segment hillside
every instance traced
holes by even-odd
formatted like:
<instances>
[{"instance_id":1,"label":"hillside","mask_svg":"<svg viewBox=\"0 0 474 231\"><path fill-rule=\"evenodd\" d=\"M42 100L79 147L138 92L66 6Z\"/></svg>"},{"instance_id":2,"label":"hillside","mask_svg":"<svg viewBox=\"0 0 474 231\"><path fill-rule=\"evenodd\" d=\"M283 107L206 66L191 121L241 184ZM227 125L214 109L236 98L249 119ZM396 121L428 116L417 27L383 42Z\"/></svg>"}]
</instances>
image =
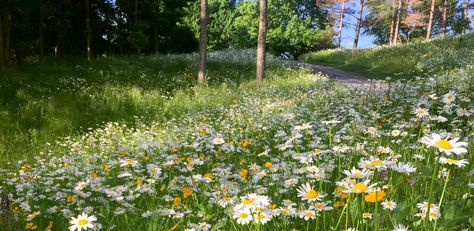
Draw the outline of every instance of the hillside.
<instances>
[{"instance_id":1,"label":"hillside","mask_svg":"<svg viewBox=\"0 0 474 231\"><path fill-rule=\"evenodd\" d=\"M384 46L372 49L351 50L349 49L335 49L305 54L300 59L307 62L325 66L329 66L371 78L378 79L384 79L389 77L393 80L418 76L423 77L460 67L474 64L474 32L463 36L441 38L428 41L419 42L406 45L392 46Z\"/></svg>"}]
</instances>

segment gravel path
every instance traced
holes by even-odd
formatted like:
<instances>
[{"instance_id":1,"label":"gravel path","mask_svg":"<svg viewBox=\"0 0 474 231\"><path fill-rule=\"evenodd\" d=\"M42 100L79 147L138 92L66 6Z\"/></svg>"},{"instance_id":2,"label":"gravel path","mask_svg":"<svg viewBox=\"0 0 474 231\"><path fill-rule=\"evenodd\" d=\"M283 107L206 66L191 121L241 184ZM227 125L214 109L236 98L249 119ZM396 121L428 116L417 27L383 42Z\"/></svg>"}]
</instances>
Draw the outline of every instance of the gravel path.
<instances>
[{"instance_id":1,"label":"gravel path","mask_svg":"<svg viewBox=\"0 0 474 231\"><path fill-rule=\"evenodd\" d=\"M367 78L343 71L330 67L321 66L313 64L303 62L299 61L290 61L288 65L295 66L310 69L312 73L316 74L320 74L326 76L331 79L341 82L352 87L363 88L373 88L388 89L388 83L384 81L378 80L372 80Z\"/></svg>"}]
</instances>

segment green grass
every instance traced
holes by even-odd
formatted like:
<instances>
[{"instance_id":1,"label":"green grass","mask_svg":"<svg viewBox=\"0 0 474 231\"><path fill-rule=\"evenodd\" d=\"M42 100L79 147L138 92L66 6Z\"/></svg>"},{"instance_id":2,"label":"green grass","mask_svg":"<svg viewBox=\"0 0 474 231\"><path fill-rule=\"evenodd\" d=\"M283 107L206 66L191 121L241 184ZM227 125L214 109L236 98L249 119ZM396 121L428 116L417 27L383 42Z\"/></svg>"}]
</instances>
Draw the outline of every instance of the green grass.
<instances>
[{"instance_id":1,"label":"green grass","mask_svg":"<svg viewBox=\"0 0 474 231\"><path fill-rule=\"evenodd\" d=\"M96 128L105 122L116 121L132 125L138 122L158 121L163 122L176 117L184 112L231 102L240 84L249 82L254 79L255 68L253 62L237 62L231 59L221 58L212 56L208 64L208 88L195 89L197 68L196 56L184 55L149 57L117 57L99 58L89 62L83 59L71 58L64 60L51 60L42 64L28 64L20 68L18 67L3 73L0 82L0 168L10 166L8 162L29 158L44 150L59 137L80 134L90 128ZM270 79L276 76L292 75L299 72L282 68L274 63L269 65L267 74ZM208 98L196 100L192 97L199 91ZM223 90L231 94L221 94ZM247 57L248 61L253 57Z\"/></svg>"},{"instance_id":2,"label":"green grass","mask_svg":"<svg viewBox=\"0 0 474 231\"><path fill-rule=\"evenodd\" d=\"M384 79L389 76L392 80L413 78L415 76L423 77L435 74L444 71L474 63L474 32L461 37L449 37L414 43L390 47L387 46L373 49L361 49L357 50L341 49L327 50L303 55L301 59L307 62L321 65L330 66L353 73L370 78L379 79Z\"/></svg>"},{"instance_id":3,"label":"green grass","mask_svg":"<svg viewBox=\"0 0 474 231\"><path fill-rule=\"evenodd\" d=\"M96 217L91 223L104 230L130 231L135 230L209 230L201 228L212 226L212 230L264 231L277 230L365 230L388 231L401 224L413 231L474 229L474 129L472 118L474 111L474 65L439 71L430 78L414 78L410 80L390 83L388 89L353 88L300 69L287 69L277 62L270 62L265 83L259 84L254 81L254 57L232 53L222 53L216 56L211 55L208 86L195 87L196 55L125 58L103 58L89 62L77 60L26 66L24 70L11 70L5 79L2 113L8 121L0 126L17 136L4 133L3 145L8 145L14 152L3 157L11 161L27 158L27 160L0 167L0 196L7 194L11 205L0 211L0 231L34 229L41 230L67 230L76 217L83 213ZM418 217L428 212L418 208L428 201L436 205L431 213L438 218L435 222ZM454 154L449 152L449 142L459 142L454 146L465 147ZM242 212L252 221L241 225ZM268 219L268 223L258 223L256 214ZM441 140L421 143L421 139L435 139L439 135ZM384 208L387 201L397 205L391 209ZM352 168L363 172L348 173ZM34 143L27 138L38 137ZM17 141L8 137L20 137Z\"/></svg>"}]
</instances>

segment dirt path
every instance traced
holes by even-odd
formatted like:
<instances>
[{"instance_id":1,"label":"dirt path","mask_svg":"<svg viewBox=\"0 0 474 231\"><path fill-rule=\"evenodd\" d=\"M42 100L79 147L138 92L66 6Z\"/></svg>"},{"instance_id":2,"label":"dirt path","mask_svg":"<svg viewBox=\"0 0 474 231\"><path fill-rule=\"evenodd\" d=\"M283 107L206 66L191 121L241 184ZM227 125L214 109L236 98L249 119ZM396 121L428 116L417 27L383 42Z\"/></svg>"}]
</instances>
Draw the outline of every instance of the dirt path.
<instances>
[{"instance_id":1,"label":"dirt path","mask_svg":"<svg viewBox=\"0 0 474 231\"><path fill-rule=\"evenodd\" d=\"M387 82L379 80L373 80L360 76L330 67L326 67L299 61L291 61L289 65L310 69L312 73L316 74L320 74L326 76L331 79L338 81L350 86L360 88L373 88L373 87L377 88L386 89L388 85Z\"/></svg>"}]
</instances>

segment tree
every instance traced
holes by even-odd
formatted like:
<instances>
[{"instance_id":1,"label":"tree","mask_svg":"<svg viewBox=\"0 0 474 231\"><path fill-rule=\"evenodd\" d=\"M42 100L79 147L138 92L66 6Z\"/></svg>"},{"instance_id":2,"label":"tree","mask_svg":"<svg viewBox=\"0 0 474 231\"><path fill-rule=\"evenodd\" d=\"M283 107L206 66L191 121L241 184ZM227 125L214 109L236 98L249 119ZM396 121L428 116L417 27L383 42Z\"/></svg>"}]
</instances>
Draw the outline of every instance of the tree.
<instances>
[{"instance_id":1,"label":"tree","mask_svg":"<svg viewBox=\"0 0 474 231\"><path fill-rule=\"evenodd\" d=\"M267 0L260 0L259 3L259 30L258 34L257 53L257 65L256 78L258 82L262 82L265 74L265 53L266 55L265 46L266 39L267 25Z\"/></svg>"},{"instance_id":2,"label":"tree","mask_svg":"<svg viewBox=\"0 0 474 231\"><path fill-rule=\"evenodd\" d=\"M0 60L0 65L2 69L4 69L8 68L10 59L10 36L11 16L10 11L9 0L0 0L0 32L1 42L0 46L2 46L0 53L3 56Z\"/></svg>"},{"instance_id":3,"label":"tree","mask_svg":"<svg viewBox=\"0 0 474 231\"><path fill-rule=\"evenodd\" d=\"M433 25L435 12L436 0L432 0L431 3L430 8L429 21L427 27L426 39L430 39L432 35Z\"/></svg>"},{"instance_id":4,"label":"tree","mask_svg":"<svg viewBox=\"0 0 474 231\"><path fill-rule=\"evenodd\" d=\"M396 45L398 41L400 28L401 15L402 11L402 0L398 0L398 6L396 16L395 26L393 40L391 43L394 45Z\"/></svg>"},{"instance_id":5,"label":"tree","mask_svg":"<svg viewBox=\"0 0 474 231\"><path fill-rule=\"evenodd\" d=\"M40 8L39 6L39 11L38 30L38 40L39 56L39 60L41 63L44 59L44 0L39 0Z\"/></svg>"},{"instance_id":6,"label":"tree","mask_svg":"<svg viewBox=\"0 0 474 231\"><path fill-rule=\"evenodd\" d=\"M200 51L199 56L199 67L198 80L198 84L201 85L205 83L206 67L207 53L208 27L207 29L208 19L208 15L207 11L208 7L208 1L206 0L201 0L200 19L200 43L199 47Z\"/></svg>"},{"instance_id":7,"label":"tree","mask_svg":"<svg viewBox=\"0 0 474 231\"><path fill-rule=\"evenodd\" d=\"M90 13L90 5L89 0L85 0L85 9L86 27L86 32L85 30L86 36L86 55L88 60L90 60L92 51L91 50L91 44L92 34L91 30Z\"/></svg>"},{"instance_id":8,"label":"tree","mask_svg":"<svg viewBox=\"0 0 474 231\"><path fill-rule=\"evenodd\" d=\"M364 0L360 0L359 3L359 13L357 19L356 27L355 30L355 34L353 48L356 49L357 49L361 25L362 23L363 11L365 2Z\"/></svg>"},{"instance_id":9,"label":"tree","mask_svg":"<svg viewBox=\"0 0 474 231\"><path fill-rule=\"evenodd\" d=\"M345 6L346 0L341 0L341 9L339 18L338 35L337 39L338 43L338 47L341 47L342 33L343 28L343 24L345 13Z\"/></svg>"},{"instance_id":10,"label":"tree","mask_svg":"<svg viewBox=\"0 0 474 231\"><path fill-rule=\"evenodd\" d=\"M465 0L465 4L464 11L463 16L464 14L464 20L468 22L469 22L469 6L470 2L469 0ZM467 29L463 29L462 32L462 34L464 34L466 30Z\"/></svg>"},{"instance_id":11,"label":"tree","mask_svg":"<svg viewBox=\"0 0 474 231\"><path fill-rule=\"evenodd\" d=\"M442 30L441 34L443 38L445 36L447 32L447 28L448 12L448 0L443 0L442 13L443 13L442 18Z\"/></svg>"}]
</instances>

